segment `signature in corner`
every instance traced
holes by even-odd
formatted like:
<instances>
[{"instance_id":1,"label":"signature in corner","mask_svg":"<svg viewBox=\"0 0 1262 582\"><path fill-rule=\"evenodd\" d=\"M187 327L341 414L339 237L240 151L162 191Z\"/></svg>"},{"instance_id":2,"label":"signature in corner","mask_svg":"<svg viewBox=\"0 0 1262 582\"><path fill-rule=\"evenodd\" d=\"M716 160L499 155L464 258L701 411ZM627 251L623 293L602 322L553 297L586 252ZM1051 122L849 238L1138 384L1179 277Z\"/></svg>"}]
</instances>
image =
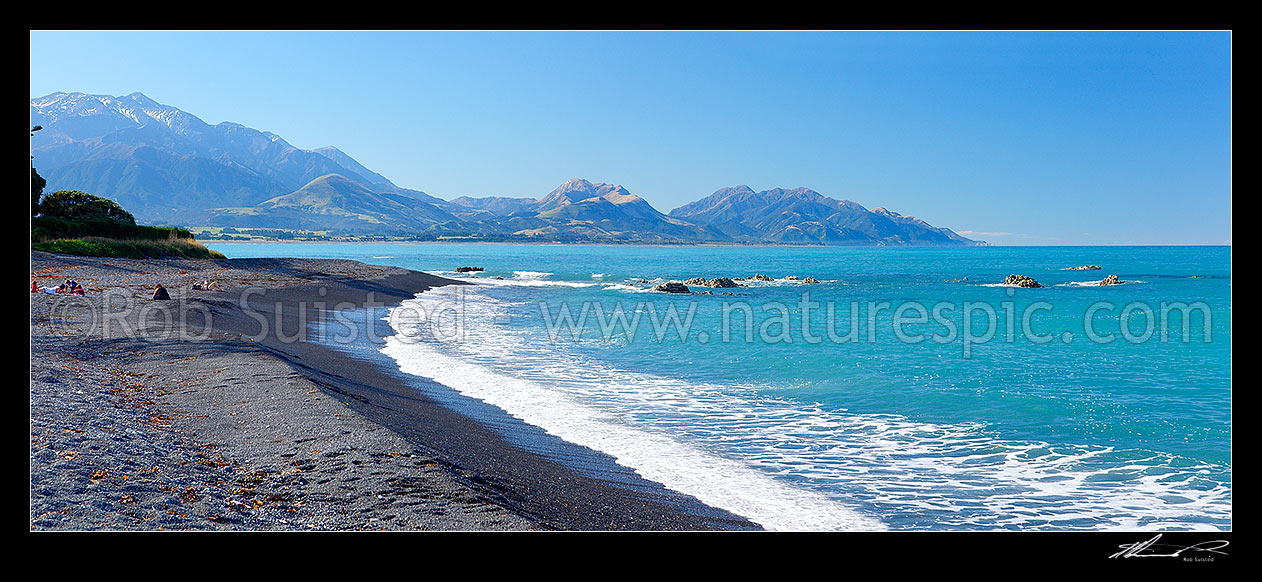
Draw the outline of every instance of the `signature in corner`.
<instances>
[{"instance_id":1,"label":"signature in corner","mask_svg":"<svg viewBox=\"0 0 1262 582\"><path fill-rule=\"evenodd\" d=\"M1179 557L1186 552L1204 552L1214 554L1227 555L1221 549L1230 544L1225 540L1216 540L1201 542L1186 546L1179 546L1171 544L1157 544L1163 534L1158 534L1152 538L1146 541L1129 544L1119 544L1120 551L1110 556L1110 558L1157 557Z\"/></svg>"}]
</instances>

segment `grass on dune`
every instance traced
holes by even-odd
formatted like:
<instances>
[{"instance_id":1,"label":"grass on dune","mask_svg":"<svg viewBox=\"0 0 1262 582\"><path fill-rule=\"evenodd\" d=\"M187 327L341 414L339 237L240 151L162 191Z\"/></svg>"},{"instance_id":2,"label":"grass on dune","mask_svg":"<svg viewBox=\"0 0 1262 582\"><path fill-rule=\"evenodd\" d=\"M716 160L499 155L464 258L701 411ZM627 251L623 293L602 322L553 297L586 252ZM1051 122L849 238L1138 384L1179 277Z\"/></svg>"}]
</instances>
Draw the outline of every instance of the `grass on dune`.
<instances>
[{"instance_id":1,"label":"grass on dune","mask_svg":"<svg viewBox=\"0 0 1262 582\"><path fill-rule=\"evenodd\" d=\"M69 255L143 259L148 258L178 257L185 258L227 258L222 253L207 248L193 239L178 238L173 237L167 240L125 239L112 239L97 237L85 237L76 239L56 239L33 243L31 249Z\"/></svg>"},{"instance_id":2,"label":"grass on dune","mask_svg":"<svg viewBox=\"0 0 1262 582\"><path fill-rule=\"evenodd\" d=\"M226 258L223 254L206 248L187 229L129 224L121 221L100 219L75 220L53 217L40 217L32 219L32 249L36 250L69 255L126 258L157 258L170 257L193 258Z\"/></svg>"}]
</instances>

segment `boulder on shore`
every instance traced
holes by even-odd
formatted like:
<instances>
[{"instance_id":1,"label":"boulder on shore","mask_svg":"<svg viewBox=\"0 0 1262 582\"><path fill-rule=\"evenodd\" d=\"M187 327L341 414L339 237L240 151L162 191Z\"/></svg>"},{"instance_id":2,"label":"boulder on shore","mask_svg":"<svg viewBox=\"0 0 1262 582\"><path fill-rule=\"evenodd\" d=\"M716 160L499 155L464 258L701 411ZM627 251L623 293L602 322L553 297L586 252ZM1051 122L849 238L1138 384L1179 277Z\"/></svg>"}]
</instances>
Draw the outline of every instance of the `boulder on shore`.
<instances>
[{"instance_id":1,"label":"boulder on shore","mask_svg":"<svg viewBox=\"0 0 1262 582\"><path fill-rule=\"evenodd\" d=\"M669 282L667 283L660 284L651 288L652 291L663 292L668 293L687 294L691 293L690 289L682 283L676 282Z\"/></svg>"},{"instance_id":2,"label":"boulder on shore","mask_svg":"<svg viewBox=\"0 0 1262 582\"><path fill-rule=\"evenodd\" d=\"M485 270L481 267L464 266L458 267L455 270L456 273L474 272L480 272Z\"/></svg>"},{"instance_id":3,"label":"boulder on shore","mask_svg":"<svg viewBox=\"0 0 1262 582\"><path fill-rule=\"evenodd\" d=\"M1018 287L1029 288L1037 288L1044 287L1031 277L1017 274L1012 274L1005 278L1004 284Z\"/></svg>"},{"instance_id":4,"label":"boulder on shore","mask_svg":"<svg viewBox=\"0 0 1262 582\"><path fill-rule=\"evenodd\" d=\"M1116 275L1112 274L1099 282L1100 286L1114 285L1123 284Z\"/></svg>"}]
</instances>

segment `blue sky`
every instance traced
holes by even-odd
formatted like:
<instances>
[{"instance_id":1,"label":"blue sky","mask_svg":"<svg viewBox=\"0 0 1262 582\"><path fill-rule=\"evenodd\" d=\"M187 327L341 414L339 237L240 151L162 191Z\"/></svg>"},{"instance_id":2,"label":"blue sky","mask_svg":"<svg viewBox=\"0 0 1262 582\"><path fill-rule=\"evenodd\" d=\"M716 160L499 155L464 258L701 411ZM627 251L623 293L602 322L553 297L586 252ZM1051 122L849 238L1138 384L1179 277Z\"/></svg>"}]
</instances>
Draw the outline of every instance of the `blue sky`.
<instances>
[{"instance_id":1,"label":"blue sky","mask_svg":"<svg viewBox=\"0 0 1262 582\"><path fill-rule=\"evenodd\" d=\"M122 96L137 91L211 122L232 121L273 132L302 149L334 145L399 184L448 199L463 195L542 196L571 176L622 185L664 212L728 186L747 184L756 190L803 186L870 207L882 206L997 244L1222 244L1231 242L1231 34L1227 32L147 32L31 31L31 98L62 90Z\"/></svg>"}]
</instances>

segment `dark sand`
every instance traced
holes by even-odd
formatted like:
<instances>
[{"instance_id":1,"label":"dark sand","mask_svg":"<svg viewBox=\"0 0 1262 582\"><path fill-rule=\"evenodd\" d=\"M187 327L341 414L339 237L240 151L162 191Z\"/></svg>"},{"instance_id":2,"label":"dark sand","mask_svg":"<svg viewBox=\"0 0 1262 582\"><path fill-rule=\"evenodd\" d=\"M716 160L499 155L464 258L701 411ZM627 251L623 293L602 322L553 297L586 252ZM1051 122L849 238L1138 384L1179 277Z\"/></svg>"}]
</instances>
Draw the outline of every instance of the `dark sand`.
<instances>
[{"instance_id":1,"label":"dark sand","mask_svg":"<svg viewBox=\"0 0 1262 582\"><path fill-rule=\"evenodd\" d=\"M619 475L619 485L579 473L547 457L510 445L502 434L425 396L414 377L302 335L321 310L394 304L430 287L458 283L419 272L347 261L307 259L163 260L143 261L72 257L32 252L31 272L47 287L72 277L91 290L87 298L31 295L31 529L36 530L162 529L643 530L758 529L754 524L633 476ZM170 289L172 301L148 300L156 281ZM225 291L211 292L190 289L205 278L217 281Z\"/></svg>"}]
</instances>

